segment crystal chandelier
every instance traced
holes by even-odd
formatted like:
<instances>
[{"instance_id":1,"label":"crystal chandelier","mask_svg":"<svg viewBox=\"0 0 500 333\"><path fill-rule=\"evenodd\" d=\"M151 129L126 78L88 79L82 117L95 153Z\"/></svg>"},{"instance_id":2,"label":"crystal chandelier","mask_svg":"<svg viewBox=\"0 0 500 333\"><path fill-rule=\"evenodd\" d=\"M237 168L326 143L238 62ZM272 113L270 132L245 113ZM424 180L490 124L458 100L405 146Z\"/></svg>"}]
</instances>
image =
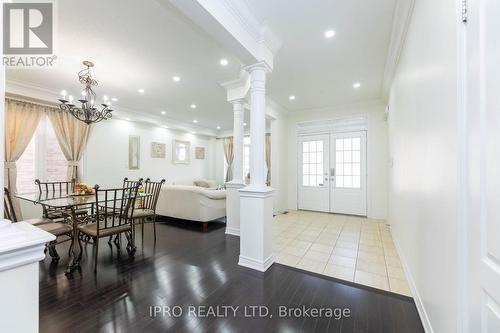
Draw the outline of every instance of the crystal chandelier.
<instances>
[{"instance_id":1,"label":"crystal chandelier","mask_svg":"<svg viewBox=\"0 0 500 333\"><path fill-rule=\"evenodd\" d=\"M96 99L96 95L92 88L93 86L97 86L98 82L93 78L89 69L95 65L89 61L83 61L83 65L87 67L78 73L79 82L85 86L78 101L81 103L81 107L78 107L73 104L73 96L70 94L66 100L66 91L62 91L62 97L60 100L60 109L69 113L79 120L84 122L87 124L96 123L112 117L111 103L106 96L104 96L102 106L100 111L95 105Z\"/></svg>"}]
</instances>

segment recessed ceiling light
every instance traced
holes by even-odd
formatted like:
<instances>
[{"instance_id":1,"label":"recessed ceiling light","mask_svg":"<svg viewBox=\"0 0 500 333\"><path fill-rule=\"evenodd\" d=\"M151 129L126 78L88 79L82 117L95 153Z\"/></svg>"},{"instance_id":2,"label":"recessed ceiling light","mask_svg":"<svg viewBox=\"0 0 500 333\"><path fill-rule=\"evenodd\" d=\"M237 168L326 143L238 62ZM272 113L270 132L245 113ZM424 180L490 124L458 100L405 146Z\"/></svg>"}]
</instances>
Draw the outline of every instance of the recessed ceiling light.
<instances>
[{"instance_id":1,"label":"recessed ceiling light","mask_svg":"<svg viewBox=\"0 0 500 333\"><path fill-rule=\"evenodd\" d=\"M192 104L189 106L193 109L196 109L197 107L197 105L196 104Z\"/></svg>"},{"instance_id":2,"label":"recessed ceiling light","mask_svg":"<svg viewBox=\"0 0 500 333\"><path fill-rule=\"evenodd\" d=\"M361 86L362 85L358 82L355 82L353 85L354 88L360 88Z\"/></svg>"},{"instance_id":3,"label":"recessed ceiling light","mask_svg":"<svg viewBox=\"0 0 500 333\"><path fill-rule=\"evenodd\" d=\"M173 81L178 82L180 81L180 77L178 76L173 76L172 79Z\"/></svg>"},{"instance_id":4,"label":"recessed ceiling light","mask_svg":"<svg viewBox=\"0 0 500 333\"><path fill-rule=\"evenodd\" d=\"M194 119L196 120L193 120L193 123L196 123L194 124L198 123L198 120Z\"/></svg>"},{"instance_id":5,"label":"recessed ceiling light","mask_svg":"<svg viewBox=\"0 0 500 333\"><path fill-rule=\"evenodd\" d=\"M297 98L293 95L290 95L289 98L289 100L294 100Z\"/></svg>"},{"instance_id":6,"label":"recessed ceiling light","mask_svg":"<svg viewBox=\"0 0 500 333\"><path fill-rule=\"evenodd\" d=\"M166 114L166 111L161 111L161 114L164 115Z\"/></svg>"},{"instance_id":7,"label":"recessed ceiling light","mask_svg":"<svg viewBox=\"0 0 500 333\"><path fill-rule=\"evenodd\" d=\"M118 99L114 97L110 99L114 102L117 102L118 100Z\"/></svg>"},{"instance_id":8,"label":"recessed ceiling light","mask_svg":"<svg viewBox=\"0 0 500 333\"><path fill-rule=\"evenodd\" d=\"M165 125L164 128L166 129L170 128L169 127Z\"/></svg>"},{"instance_id":9,"label":"recessed ceiling light","mask_svg":"<svg viewBox=\"0 0 500 333\"><path fill-rule=\"evenodd\" d=\"M138 92L142 94L146 91L142 88L139 88L138 91Z\"/></svg>"},{"instance_id":10,"label":"recessed ceiling light","mask_svg":"<svg viewBox=\"0 0 500 333\"><path fill-rule=\"evenodd\" d=\"M223 66L227 66L228 64L228 60L224 58L220 60L220 65Z\"/></svg>"},{"instance_id":11,"label":"recessed ceiling light","mask_svg":"<svg viewBox=\"0 0 500 333\"><path fill-rule=\"evenodd\" d=\"M219 130L222 128L219 126L217 126L216 129Z\"/></svg>"},{"instance_id":12,"label":"recessed ceiling light","mask_svg":"<svg viewBox=\"0 0 500 333\"><path fill-rule=\"evenodd\" d=\"M244 121L243 126L247 126L247 123L245 122Z\"/></svg>"},{"instance_id":13,"label":"recessed ceiling light","mask_svg":"<svg viewBox=\"0 0 500 333\"><path fill-rule=\"evenodd\" d=\"M125 118L125 120L130 121L132 119L128 118Z\"/></svg>"},{"instance_id":14,"label":"recessed ceiling light","mask_svg":"<svg viewBox=\"0 0 500 333\"><path fill-rule=\"evenodd\" d=\"M335 31L333 30L328 30L325 32L325 36L326 38L330 38L334 37L335 33Z\"/></svg>"}]
</instances>

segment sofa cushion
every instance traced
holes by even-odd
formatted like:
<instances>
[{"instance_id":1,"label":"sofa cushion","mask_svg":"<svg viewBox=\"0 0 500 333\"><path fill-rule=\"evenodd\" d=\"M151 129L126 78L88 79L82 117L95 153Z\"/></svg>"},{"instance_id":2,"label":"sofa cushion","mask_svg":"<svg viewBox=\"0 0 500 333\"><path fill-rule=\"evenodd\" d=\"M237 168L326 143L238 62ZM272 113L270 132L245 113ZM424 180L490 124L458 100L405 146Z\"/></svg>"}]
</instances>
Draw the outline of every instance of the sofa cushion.
<instances>
[{"instance_id":1,"label":"sofa cushion","mask_svg":"<svg viewBox=\"0 0 500 333\"><path fill-rule=\"evenodd\" d=\"M209 186L209 185L208 181L200 179L198 180L196 180L192 183L196 186L199 187L208 188Z\"/></svg>"}]
</instances>

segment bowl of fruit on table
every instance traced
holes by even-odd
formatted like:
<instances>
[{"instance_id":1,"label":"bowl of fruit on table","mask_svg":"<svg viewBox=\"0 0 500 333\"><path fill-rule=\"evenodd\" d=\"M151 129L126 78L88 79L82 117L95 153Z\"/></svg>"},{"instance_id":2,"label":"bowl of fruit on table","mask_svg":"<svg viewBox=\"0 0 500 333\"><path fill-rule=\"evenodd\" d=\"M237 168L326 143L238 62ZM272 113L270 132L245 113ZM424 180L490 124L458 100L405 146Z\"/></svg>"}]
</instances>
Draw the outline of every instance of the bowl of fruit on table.
<instances>
[{"instance_id":1,"label":"bowl of fruit on table","mask_svg":"<svg viewBox=\"0 0 500 333\"><path fill-rule=\"evenodd\" d=\"M91 195L95 194L94 188L91 185L83 183L79 183L75 185L73 196L84 196Z\"/></svg>"}]
</instances>

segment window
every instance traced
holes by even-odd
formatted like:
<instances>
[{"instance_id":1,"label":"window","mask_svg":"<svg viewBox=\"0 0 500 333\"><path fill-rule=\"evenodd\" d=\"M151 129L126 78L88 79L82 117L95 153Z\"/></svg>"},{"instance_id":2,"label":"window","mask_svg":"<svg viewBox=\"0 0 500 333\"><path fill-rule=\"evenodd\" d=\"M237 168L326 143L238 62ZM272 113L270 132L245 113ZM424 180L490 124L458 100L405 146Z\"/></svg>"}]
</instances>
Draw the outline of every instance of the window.
<instances>
[{"instance_id":1,"label":"window","mask_svg":"<svg viewBox=\"0 0 500 333\"><path fill-rule=\"evenodd\" d=\"M62 181L67 179L67 161L58 143L57 138L50 122L46 116L43 116L28 146L20 158L17 162L17 189L19 193L27 193L37 191L34 180L38 178L44 181Z\"/></svg>"},{"instance_id":2,"label":"window","mask_svg":"<svg viewBox=\"0 0 500 333\"><path fill-rule=\"evenodd\" d=\"M323 141L320 140L316 141L306 141L302 142L302 186L323 186L324 161L323 160L324 152L324 148Z\"/></svg>"},{"instance_id":3,"label":"window","mask_svg":"<svg viewBox=\"0 0 500 333\"><path fill-rule=\"evenodd\" d=\"M335 148L336 156L335 154L336 166L336 188L361 188L361 137L355 137L353 138L341 138L335 140Z\"/></svg>"}]
</instances>

